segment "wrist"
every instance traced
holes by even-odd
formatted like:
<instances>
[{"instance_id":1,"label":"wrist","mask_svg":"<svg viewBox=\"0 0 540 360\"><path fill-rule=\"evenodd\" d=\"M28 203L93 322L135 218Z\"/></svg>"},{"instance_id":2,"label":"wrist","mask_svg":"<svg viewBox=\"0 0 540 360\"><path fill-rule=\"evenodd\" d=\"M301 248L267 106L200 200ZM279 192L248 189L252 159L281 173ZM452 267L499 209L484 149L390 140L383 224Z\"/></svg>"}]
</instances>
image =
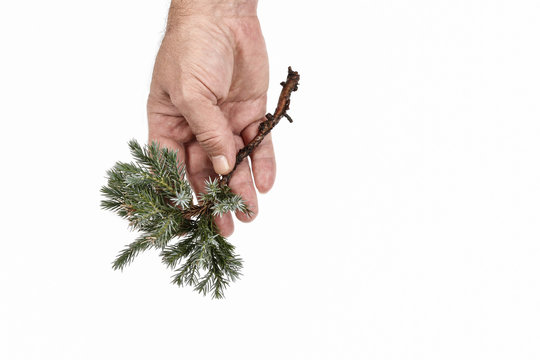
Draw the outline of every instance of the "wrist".
<instances>
[{"instance_id":1,"label":"wrist","mask_svg":"<svg viewBox=\"0 0 540 360\"><path fill-rule=\"evenodd\" d=\"M171 0L171 4L170 8L169 17L197 15L220 17L231 17L256 16L257 4L257 0Z\"/></svg>"}]
</instances>

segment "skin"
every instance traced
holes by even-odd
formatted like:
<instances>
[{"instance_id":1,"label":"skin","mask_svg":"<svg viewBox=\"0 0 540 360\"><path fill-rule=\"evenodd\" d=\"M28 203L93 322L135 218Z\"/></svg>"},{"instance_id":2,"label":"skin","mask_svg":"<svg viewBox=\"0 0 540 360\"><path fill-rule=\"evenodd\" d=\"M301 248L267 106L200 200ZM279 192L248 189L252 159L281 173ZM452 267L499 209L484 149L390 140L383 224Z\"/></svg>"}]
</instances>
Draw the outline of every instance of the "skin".
<instances>
[{"instance_id":1,"label":"skin","mask_svg":"<svg viewBox=\"0 0 540 360\"><path fill-rule=\"evenodd\" d=\"M172 0L167 29L156 59L148 102L149 141L157 141L162 146L178 151L180 161L185 162L188 178L195 192L200 194L204 189L204 180L228 173L234 164L236 152L256 135L259 122L265 117L268 83L268 58L264 40L256 13L257 2L250 0L218 0L176 1ZM251 156L251 167L246 160L235 170L229 185L234 192L240 194L254 213L251 217L237 212L236 217L245 223L253 220L258 212L257 197L255 187L262 193L269 191L274 182L276 170L273 146L269 134ZM223 236L230 236L234 228L231 213L216 218L216 223Z\"/></svg>"}]
</instances>

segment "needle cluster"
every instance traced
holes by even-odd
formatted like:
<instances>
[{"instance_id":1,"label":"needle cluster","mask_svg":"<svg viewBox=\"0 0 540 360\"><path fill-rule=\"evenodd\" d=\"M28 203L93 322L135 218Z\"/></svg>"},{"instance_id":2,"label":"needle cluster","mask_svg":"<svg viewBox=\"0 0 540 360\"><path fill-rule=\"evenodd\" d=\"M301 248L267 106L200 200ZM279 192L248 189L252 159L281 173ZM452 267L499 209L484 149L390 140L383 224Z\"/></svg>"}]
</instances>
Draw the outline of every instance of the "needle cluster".
<instances>
[{"instance_id":1,"label":"needle cluster","mask_svg":"<svg viewBox=\"0 0 540 360\"><path fill-rule=\"evenodd\" d=\"M233 193L227 185L219 185L217 179L206 181L206 192L199 195L199 204L195 205L192 190L186 178L184 168L177 158L177 153L166 148L162 148L155 142L142 148L137 141L133 140L128 143L135 163L117 162L107 173L109 183L100 190L105 197L101 204L104 209L113 211L123 218L128 219L131 229L141 232L140 236L121 251L113 263L113 268L123 270L141 252L151 248L161 250L161 258L167 266L176 270L173 279L173 284L194 286L195 290L204 294L211 293L214 298L221 298L227 285L239 277L243 262L234 252L234 247L218 231L212 217L231 211L238 211L249 214L249 210L241 197ZM179 239L176 243L172 242L173 238Z\"/></svg>"}]
</instances>

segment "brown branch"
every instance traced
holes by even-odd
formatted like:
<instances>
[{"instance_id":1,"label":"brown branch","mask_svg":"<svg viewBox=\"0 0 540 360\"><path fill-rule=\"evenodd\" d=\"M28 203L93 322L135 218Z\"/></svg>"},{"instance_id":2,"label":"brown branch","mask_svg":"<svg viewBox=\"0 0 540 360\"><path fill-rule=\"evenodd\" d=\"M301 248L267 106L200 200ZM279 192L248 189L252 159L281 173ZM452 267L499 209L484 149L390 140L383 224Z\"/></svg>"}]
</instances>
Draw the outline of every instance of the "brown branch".
<instances>
[{"instance_id":1,"label":"brown branch","mask_svg":"<svg viewBox=\"0 0 540 360\"><path fill-rule=\"evenodd\" d=\"M238 165L256 149L263 140L266 135L277 125L283 116L291 122L293 121L287 113L289 109L290 99L291 94L298 89L298 86L300 77L298 73L294 71L289 66L287 80L281 83L283 87L274 114L266 114L266 119L260 123L258 133L250 143L238 151L234 168L229 174L222 176L219 182L220 186L228 185L231 178ZM191 219L212 210L210 204L204 202L197 205L193 204L189 209L186 209L183 216L187 219Z\"/></svg>"},{"instance_id":2,"label":"brown branch","mask_svg":"<svg viewBox=\"0 0 540 360\"><path fill-rule=\"evenodd\" d=\"M290 66L288 68L288 75L286 81L281 83L282 87L283 87L274 114L266 114L266 119L260 123L258 133L250 143L238 151L234 168L230 173L221 177L220 181L220 185L228 185L231 178L238 165L256 149L263 140L266 135L278 124L282 117L286 118L291 122L293 121L287 113L289 109L291 93L298 89L299 81L300 77L298 72L292 70Z\"/></svg>"}]
</instances>

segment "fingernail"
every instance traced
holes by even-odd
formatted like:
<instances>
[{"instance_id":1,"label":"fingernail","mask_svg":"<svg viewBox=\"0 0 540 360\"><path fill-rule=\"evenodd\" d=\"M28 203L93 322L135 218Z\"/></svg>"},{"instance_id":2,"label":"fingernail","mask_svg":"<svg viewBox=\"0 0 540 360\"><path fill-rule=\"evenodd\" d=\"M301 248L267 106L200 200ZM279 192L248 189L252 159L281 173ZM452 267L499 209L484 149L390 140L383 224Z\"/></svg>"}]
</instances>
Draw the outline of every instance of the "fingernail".
<instances>
[{"instance_id":1,"label":"fingernail","mask_svg":"<svg viewBox=\"0 0 540 360\"><path fill-rule=\"evenodd\" d=\"M214 171L219 174L225 175L226 174L230 171L230 168L227 160L225 156L221 155L217 156L215 156L211 158L212 164L213 162Z\"/></svg>"}]
</instances>

